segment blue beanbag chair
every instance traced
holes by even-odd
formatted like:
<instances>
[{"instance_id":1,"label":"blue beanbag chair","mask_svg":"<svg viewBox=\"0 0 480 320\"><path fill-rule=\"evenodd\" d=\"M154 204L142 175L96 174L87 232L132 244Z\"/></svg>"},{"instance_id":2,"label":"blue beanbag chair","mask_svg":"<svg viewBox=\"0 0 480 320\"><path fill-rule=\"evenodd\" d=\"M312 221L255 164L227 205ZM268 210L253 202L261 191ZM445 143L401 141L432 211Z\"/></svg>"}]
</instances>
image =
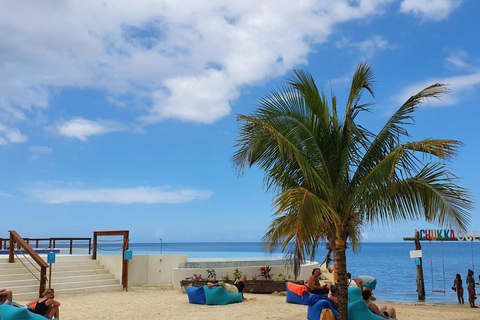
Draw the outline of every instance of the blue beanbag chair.
<instances>
[{"instance_id":1,"label":"blue beanbag chair","mask_svg":"<svg viewBox=\"0 0 480 320\"><path fill-rule=\"evenodd\" d=\"M31 312L24 308L20 308L3 304L5 305L0 305L0 319L3 320L32 320L30 319L39 320L43 320L47 319L45 317Z\"/></svg>"},{"instance_id":2,"label":"blue beanbag chair","mask_svg":"<svg viewBox=\"0 0 480 320\"><path fill-rule=\"evenodd\" d=\"M186 287L185 289L188 296L189 302L189 303L194 304L206 304L206 299L204 289L203 287Z\"/></svg>"},{"instance_id":3,"label":"blue beanbag chair","mask_svg":"<svg viewBox=\"0 0 480 320\"><path fill-rule=\"evenodd\" d=\"M290 282L286 282L287 293L286 298L286 302L289 303L299 304L303 305L307 305L308 303L308 299L310 295L307 290L305 286L306 285L301 285Z\"/></svg>"},{"instance_id":4,"label":"blue beanbag chair","mask_svg":"<svg viewBox=\"0 0 480 320\"><path fill-rule=\"evenodd\" d=\"M205 295L207 305L225 305L233 303L241 302L243 301L242 297L242 293L235 293L227 292L223 287L219 286L211 288L205 285L203 287Z\"/></svg>"},{"instance_id":5,"label":"blue beanbag chair","mask_svg":"<svg viewBox=\"0 0 480 320\"><path fill-rule=\"evenodd\" d=\"M320 294L310 294L308 300L308 304L307 319L312 320L319 320L323 309L331 309L336 319L338 313L337 308L333 302L327 296Z\"/></svg>"}]
</instances>

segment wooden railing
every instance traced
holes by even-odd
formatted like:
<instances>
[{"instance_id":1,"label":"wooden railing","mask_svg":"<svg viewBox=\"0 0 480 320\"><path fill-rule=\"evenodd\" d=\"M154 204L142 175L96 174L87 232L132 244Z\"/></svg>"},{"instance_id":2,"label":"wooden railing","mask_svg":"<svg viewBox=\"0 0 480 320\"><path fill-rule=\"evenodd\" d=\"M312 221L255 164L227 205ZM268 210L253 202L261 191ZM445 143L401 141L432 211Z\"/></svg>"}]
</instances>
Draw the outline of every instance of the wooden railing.
<instances>
[{"instance_id":1,"label":"wooden railing","mask_svg":"<svg viewBox=\"0 0 480 320\"><path fill-rule=\"evenodd\" d=\"M75 241L88 241L88 254L91 254L92 244L92 238L62 238L54 237L52 238L22 238L26 243L32 246L35 242L35 249L39 249L39 245L42 243L48 242L48 247L43 249L57 249L57 241L69 241L69 253L72 255ZM8 248L7 244L9 241L9 239L0 238L0 250L7 250ZM18 243L17 246L18 249Z\"/></svg>"},{"instance_id":2,"label":"wooden railing","mask_svg":"<svg viewBox=\"0 0 480 320\"><path fill-rule=\"evenodd\" d=\"M94 231L92 260L96 260L97 256L98 242L98 236L123 236L122 255L122 284L124 288L128 291L128 260L125 260L125 252L129 247L129 230L123 230L121 231Z\"/></svg>"},{"instance_id":3,"label":"wooden railing","mask_svg":"<svg viewBox=\"0 0 480 320\"><path fill-rule=\"evenodd\" d=\"M36 278L40 281L39 292L39 297L41 297L46 288L46 272L48 265L30 246L16 231L10 229L9 254L9 263L14 263L15 252L15 243L19 249L23 249L37 264L40 268L40 279ZM27 259L30 263L31 261ZM25 266L29 270L29 269Z\"/></svg>"}]
</instances>

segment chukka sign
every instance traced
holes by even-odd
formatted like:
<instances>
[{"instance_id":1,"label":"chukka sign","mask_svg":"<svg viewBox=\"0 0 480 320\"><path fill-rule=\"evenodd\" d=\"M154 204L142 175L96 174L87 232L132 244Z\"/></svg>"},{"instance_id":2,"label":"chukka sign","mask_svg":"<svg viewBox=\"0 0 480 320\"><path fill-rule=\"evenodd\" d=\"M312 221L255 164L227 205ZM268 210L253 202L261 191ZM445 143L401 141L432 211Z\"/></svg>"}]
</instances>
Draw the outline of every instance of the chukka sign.
<instances>
[{"instance_id":1,"label":"chukka sign","mask_svg":"<svg viewBox=\"0 0 480 320\"><path fill-rule=\"evenodd\" d=\"M453 229L423 229L419 231L419 240L434 241L478 241L480 240L478 231L474 231L460 232L455 233Z\"/></svg>"}]
</instances>

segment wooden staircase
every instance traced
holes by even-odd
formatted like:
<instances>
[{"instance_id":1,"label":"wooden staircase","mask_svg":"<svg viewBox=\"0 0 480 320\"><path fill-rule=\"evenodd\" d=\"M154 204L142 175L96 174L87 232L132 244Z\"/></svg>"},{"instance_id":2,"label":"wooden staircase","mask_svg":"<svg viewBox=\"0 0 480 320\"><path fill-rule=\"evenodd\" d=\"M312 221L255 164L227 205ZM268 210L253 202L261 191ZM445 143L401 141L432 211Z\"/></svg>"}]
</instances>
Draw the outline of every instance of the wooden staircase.
<instances>
[{"instance_id":1,"label":"wooden staircase","mask_svg":"<svg viewBox=\"0 0 480 320\"><path fill-rule=\"evenodd\" d=\"M72 294L105 291L122 291L123 287L118 279L115 279L113 275L96 260L92 260L92 257L88 255L56 255L56 262L52 268L52 280L51 287L54 288L57 297L66 294ZM14 301L23 302L27 302L38 298L39 281L31 274L34 273L39 279L41 274L23 257L16 258L14 263L8 263L8 255L0 256L0 288L5 288L13 291L13 297ZM46 261L47 259L46 255L39 255ZM48 277L48 268L47 270L47 279Z\"/></svg>"}]
</instances>

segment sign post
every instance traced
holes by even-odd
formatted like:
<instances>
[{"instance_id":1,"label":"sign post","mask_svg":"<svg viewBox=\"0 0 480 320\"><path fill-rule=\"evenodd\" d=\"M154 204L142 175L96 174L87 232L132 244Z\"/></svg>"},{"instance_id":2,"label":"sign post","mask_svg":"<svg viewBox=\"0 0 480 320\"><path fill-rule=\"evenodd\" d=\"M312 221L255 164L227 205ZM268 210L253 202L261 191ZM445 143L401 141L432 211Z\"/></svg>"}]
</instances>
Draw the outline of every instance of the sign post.
<instances>
[{"instance_id":1,"label":"sign post","mask_svg":"<svg viewBox=\"0 0 480 320\"><path fill-rule=\"evenodd\" d=\"M124 251L124 258L126 265L126 272L128 272L128 264L129 260L132 260L133 256L132 250L128 249ZM126 281L125 286L126 292L128 292L128 281ZM127 278L128 280L128 277Z\"/></svg>"},{"instance_id":2,"label":"sign post","mask_svg":"<svg viewBox=\"0 0 480 320\"><path fill-rule=\"evenodd\" d=\"M47 254L47 263L49 263L49 289L51 289L52 275L52 266L55 262L56 257L55 252L51 251Z\"/></svg>"}]
</instances>

